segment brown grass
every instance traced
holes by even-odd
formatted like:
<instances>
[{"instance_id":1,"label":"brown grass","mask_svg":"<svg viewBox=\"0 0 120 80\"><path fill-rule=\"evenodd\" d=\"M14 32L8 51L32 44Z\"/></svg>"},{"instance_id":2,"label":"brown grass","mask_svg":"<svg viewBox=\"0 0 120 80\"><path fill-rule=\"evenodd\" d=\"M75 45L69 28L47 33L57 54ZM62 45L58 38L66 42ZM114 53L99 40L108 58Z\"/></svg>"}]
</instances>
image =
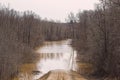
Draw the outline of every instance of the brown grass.
<instances>
[{"instance_id":1,"label":"brown grass","mask_svg":"<svg viewBox=\"0 0 120 80\"><path fill-rule=\"evenodd\" d=\"M94 72L94 68L92 64L88 63L84 63L78 62L77 61L78 71L80 74L86 74L84 75L90 74Z\"/></svg>"}]
</instances>

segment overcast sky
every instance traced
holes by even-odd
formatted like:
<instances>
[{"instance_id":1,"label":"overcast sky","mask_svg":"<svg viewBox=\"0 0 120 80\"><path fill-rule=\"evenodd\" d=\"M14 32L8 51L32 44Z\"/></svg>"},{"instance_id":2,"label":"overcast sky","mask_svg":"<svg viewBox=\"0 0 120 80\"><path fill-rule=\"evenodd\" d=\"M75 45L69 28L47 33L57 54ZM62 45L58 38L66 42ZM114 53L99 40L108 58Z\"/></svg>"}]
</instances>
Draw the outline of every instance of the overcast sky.
<instances>
[{"instance_id":1,"label":"overcast sky","mask_svg":"<svg viewBox=\"0 0 120 80\"><path fill-rule=\"evenodd\" d=\"M76 13L80 10L85 10L94 9L94 4L99 2L99 0L0 0L1 5L2 4L7 5L9 4L10 8L14 8L15 10L22 11L31 10L37 14L41 16L40 17L44 18L47 17L48 19L59 20L64 21L67 16L68 13L72 12Z\"/></svg>"}]
</instances>

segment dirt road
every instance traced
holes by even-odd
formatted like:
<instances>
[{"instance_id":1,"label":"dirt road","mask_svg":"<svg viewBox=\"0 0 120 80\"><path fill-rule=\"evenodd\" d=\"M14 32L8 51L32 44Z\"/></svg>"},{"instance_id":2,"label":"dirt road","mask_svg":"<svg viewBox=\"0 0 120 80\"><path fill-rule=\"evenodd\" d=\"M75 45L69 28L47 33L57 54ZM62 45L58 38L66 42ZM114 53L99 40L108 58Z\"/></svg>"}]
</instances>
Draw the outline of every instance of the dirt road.
<instances>
[{"instance_id":1,"label":"dirt road","mask_svg":"<svg viewBox=\"0 0 120 80\"><path fill-rule=\"evenodd\" d=\"M84 78L85 77L79 76L81 75L73 71L69 71L59 70L54 70L52 71L51 71L46 74L39 79L37 80L88 80Z\"/></svg>"}]
</instances>

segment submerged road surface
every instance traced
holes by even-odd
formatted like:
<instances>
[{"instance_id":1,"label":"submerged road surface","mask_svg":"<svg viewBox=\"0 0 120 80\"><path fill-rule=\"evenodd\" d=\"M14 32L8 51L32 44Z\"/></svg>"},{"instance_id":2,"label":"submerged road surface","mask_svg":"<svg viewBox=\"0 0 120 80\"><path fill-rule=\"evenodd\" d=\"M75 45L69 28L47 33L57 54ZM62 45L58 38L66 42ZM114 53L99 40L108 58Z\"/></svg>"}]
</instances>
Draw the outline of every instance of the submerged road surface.
<instances>
[{"instance_id":1,"label":"submerged road surface","mask_svg":"<svg viewBox=\"0 0 120 80\"><path fill-rule=\"evenodd\" d=\"M22 67L23 69L21 70L23 70L19 75L19 80L87 80L85 79L78 74L76 73L77 69L76 58L76 52L72 47L70 44L71 44L71 40L69 39L70 40L59 41L45 42L43 46L39 48L36 52L39 54L40 58L38 62L34 64L27 64Z\"/></svg>"}]
</instances>

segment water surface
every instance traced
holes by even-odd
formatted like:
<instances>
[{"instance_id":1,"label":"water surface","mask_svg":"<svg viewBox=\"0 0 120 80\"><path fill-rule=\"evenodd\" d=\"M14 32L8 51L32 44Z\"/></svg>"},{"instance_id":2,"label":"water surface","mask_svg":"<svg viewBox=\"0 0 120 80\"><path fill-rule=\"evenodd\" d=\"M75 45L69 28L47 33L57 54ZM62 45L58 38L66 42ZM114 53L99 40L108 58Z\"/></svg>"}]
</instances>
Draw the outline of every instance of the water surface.
<instances>
[{"instance_id":1,"label":"water surface","mask_svg":"<svg viewBox=\"0 0 120 80\"><path fill-rule=\"evenodd\" d=\"M71 70L76 71L77 68L76 63L76 51L72 48L71 44L71 40L69 39L70 40L58 41L46 42L45 41L44 46L41 47L37 50L36 51L40 56L40 58L38 62L34 64L29 65L28 67L33 66L33 69L31 70L28 69L27 72L22 73L20 74L20 78L18 79L23 80L34 80L38 79L42 76L48 72L52 70L62 70L60 69L67 71Z\"/></svg>"}]
</instances>

